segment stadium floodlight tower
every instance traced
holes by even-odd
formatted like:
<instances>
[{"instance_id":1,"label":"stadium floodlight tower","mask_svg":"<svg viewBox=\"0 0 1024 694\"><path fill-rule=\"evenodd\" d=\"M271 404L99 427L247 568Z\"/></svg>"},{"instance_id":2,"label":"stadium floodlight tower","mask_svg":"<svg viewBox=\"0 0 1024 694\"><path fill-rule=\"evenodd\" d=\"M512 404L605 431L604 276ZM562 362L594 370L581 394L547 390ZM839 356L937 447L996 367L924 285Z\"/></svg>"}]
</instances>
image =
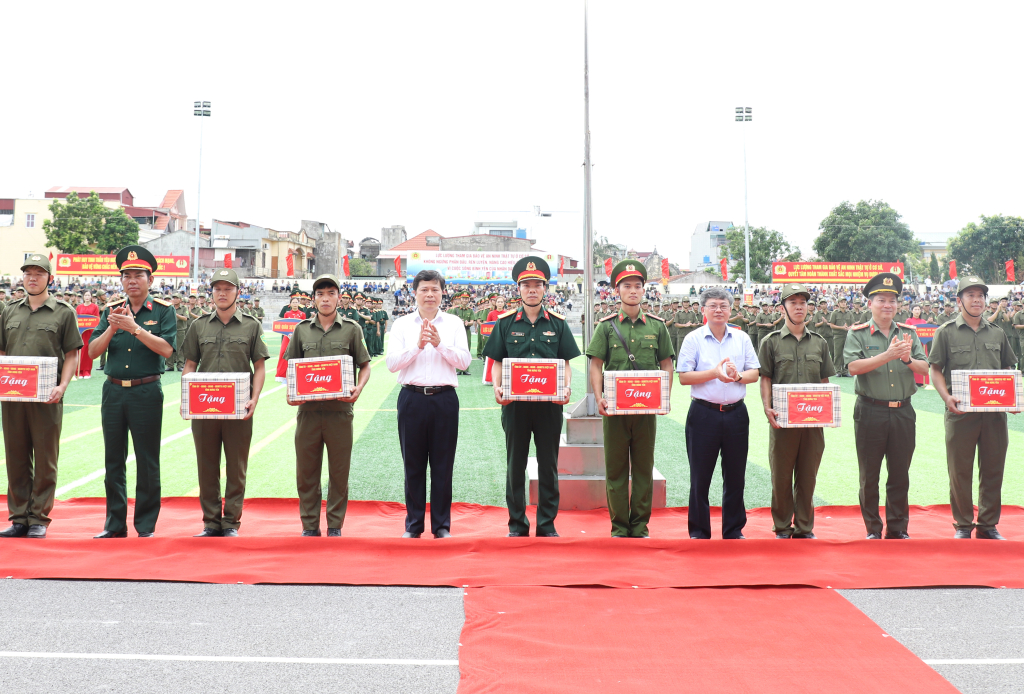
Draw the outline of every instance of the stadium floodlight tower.
<instances>
[{"instance_id":1,"label":"stadium floodlight tower","mask_svg":"<svg viewBox=\"0 0 1024 694\"><path fill-rule=\"evenodd\" d=\"M204 117L211 117L211 103L208 101L194 101L194 116L200 117L199 171L197 186L197 194L196 199L197 203L195 234L195 243L193 257L193 270L192 275L193 281L193 285L198 291L199 277L199 256L200 226L201 226L200 217L201 174L202 168L202 145L203 127Z\"/></svg>"},{"instance_id":2,"label":"stadium floodlight tower","mask_svg":"<svg viewBox=\"0 0 1024 694\"><path fill-rule=\"evenodd\" d=\"M744 128L743 145L744 183L745 229L745 281L744 292L752 285L750 265L750 239L748 217L747 171L746 162L745 130ZM752 107L735 107L735 120L738 122L752 122Z\"/></svg>"}]
</instances>

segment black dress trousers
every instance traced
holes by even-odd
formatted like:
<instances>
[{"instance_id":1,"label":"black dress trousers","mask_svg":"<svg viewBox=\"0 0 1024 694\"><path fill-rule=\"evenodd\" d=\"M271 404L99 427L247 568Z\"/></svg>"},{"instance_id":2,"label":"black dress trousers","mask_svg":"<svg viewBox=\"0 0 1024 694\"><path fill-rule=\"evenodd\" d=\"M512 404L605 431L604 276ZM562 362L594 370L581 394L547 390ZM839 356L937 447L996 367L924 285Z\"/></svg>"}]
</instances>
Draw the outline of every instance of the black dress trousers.
<instances>
[{"instance_id":1,"label":"black dress trousers","mask_svg":"<svg viewBox=\"0 0 1024 694\"><path fill-rule=\"evenodd\" d=\"M442 529L450 531L453 468L458 436L459 400L455 389L428 395L403 387L398 396L398 429L405 470L406 532L423 533L425 528L426 474L429 465L431 488L431 532L436 535Z\"/></svg>"},{"instance_id":2,"label":"black dress trousers","mask_svg":"<svg viewBox=\"0 0 1024 694\"><path fill-rule=\"evenodd\" d=\"M719 455L722 461L723 494L722 505L722 536L727 539L739 537L746 523L746 514L743 496L749 443L749 418L746 406L742 403L734 409L724 412L711 409L699 403L691 402L687 416L685 434L690 473L688 520L690 538L711 539L709 492Z\"/></svg>"}]
</instances>

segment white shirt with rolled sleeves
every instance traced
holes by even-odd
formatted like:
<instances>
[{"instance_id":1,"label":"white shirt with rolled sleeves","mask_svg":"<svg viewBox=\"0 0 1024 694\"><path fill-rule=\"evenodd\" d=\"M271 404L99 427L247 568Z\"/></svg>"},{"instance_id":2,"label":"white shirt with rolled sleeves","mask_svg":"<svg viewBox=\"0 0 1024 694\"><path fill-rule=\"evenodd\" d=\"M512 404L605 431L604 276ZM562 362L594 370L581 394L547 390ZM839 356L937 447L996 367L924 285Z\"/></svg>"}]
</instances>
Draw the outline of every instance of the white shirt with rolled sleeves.
<instances>
[{"instance_id":1,"label":"white shirt with rolled sleeves","mask_svg":"<svg viewBox=\"0 0 1024 694\"><path fill-rule=\"evenodd\" d=\"M760 364L749 337L746 332L729 327L721 342L715 338L708 324L687 335L680 349L676 371L682 373L715 369L723 359L730 358L739 372L760 368ZM691 386L691 397L722 405L728 405L743 399L746 394L746 385L741 383L724 383L716 378L705 383Z\"/></svg>"},{"instance_id":2,"label":"white shirt with rolled sleeves","mask_svg":"<svg viewBox=\"0 0 1024 694\"><path fill-rule=\"evenodd\" d=\"M439 311L431 323L438 330L440 341L438 348L428 343L421 350L418 345L423 322L418 310L395 320L391 329L386 358L386 366L392 373L400 372L398 379L400 384L422 386L458 385L456 370L466 370L470 364L471 358L463 321L455 315Z\"/></svg>"}]
</instances>

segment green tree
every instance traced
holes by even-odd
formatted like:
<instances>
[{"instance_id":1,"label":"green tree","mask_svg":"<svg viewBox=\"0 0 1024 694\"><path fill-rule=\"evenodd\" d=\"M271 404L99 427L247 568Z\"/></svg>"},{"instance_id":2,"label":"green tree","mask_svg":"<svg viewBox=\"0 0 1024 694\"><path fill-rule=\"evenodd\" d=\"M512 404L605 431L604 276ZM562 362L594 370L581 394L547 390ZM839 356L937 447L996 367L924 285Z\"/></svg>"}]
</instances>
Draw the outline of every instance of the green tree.
<instances>
[{"instance_id":1,"label":"green tree","mask_svg":"<svg viewBox=\"0 0 1024 694\"><path fill-rule=\"evenodd\" d=\"M87 198L79 198L76 193L69 194L65 201L55 200L49 207L53 219L44 220L43 227L48 246L57 248L61 253L87 253L91 251L109 253L127 245L138 242L139 225L124 212L123 208L110 209L104 205L94 190Z\"/></svg>"},{"instance_id":2,"label":"green tree","mask_svg":"<svg viewBox=\"0 0 1024 694\"><path fill-rule=\"evenodd\" d=\"M929 267L929 275L933 282L941 282L942 278L936 254L932 252Z\"/></svg>"},{"instance_id":3,"label":"green tree","mask_svg":"<svg viewBox=\"0 0 1024 694\"><path fill-rule=\"evenodd\" d=\"M608 258L612 258L614 261L618 259L621 251L615 244L610 243L605 236L594 238L593 245L594 271L595 278L604 275L604 261Z\"/></svg>"},{"instance_id":4,"label":"green tree","mask_svg":"<svg viewBox=\"0 0 1024 694\"><path fill-rule=\"evenodd\" d=\"M350 258L349 263L351 276L372 276L376 275L376 268L374 264L362 258Z\"/></svg>"},{"instance_id":5,"label":"green tree","mask_svg":"<svg viewBox=\"0 0 1024 694\"><path fill-rule=\"evenodd\" d=\"M892 262L904 260L907 255L920 248L911 231L895 210L883 201L862 201L854 205L846 200L833 209L819 225L820 235L814 240L813 249L824 262L869 262L873 261Z\"/></svg>"},{"instance_id":6,"label":"green tree","mask_svg":"<svg viewBox=\"0 0 1024 694\"><path fill-rule=\"evenodd\" d=\"M956 234L949 244L948 249L949 257L957 261L958 274L970 272L981 276L986 282L1002 283L1006 281L1005 264L1007 260L1014 259L1018 267L1023 267L1019 264L1024 252L1024 220L1020 217L997 215L988 217L981 215L979 223L970 222Z\"/></svg>"},{"instance_id":7,"label":"green tree","mask_svg":"<svg viewBox=\"0 0 1024 694\"><path fill-rule=\"evenodd\" d=\"M772 261L799 261L801 256L799 248L795 248L787 241L782 233L765 227L751 227L750 234L751 276L750 281L756 283L770 283ZM733 226L726 230L726 242L719 247L720 258L731 258L729 272L730 278L737 278L745 274L745 228Z\"/></svg>"}]
</instances>

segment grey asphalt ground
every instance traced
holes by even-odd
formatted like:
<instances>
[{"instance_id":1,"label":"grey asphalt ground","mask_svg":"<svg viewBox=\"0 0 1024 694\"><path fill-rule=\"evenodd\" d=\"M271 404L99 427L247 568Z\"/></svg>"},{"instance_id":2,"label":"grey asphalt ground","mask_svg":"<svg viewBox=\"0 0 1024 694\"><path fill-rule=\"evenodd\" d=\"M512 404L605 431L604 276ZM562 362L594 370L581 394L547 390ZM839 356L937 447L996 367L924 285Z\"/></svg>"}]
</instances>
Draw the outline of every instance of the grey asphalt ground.
<instances>
[{"instance_id":1,"label":"grey asphalt ground","mask_svg":"<svg viewBox=\"0 0 1024 694\"><path fill-rule=\"evenodd\" d=\"M0 651L342 658L458 660L458 640L464 619L462 590L445 588L217 585L164 583L0 580L0 603L4 606L0 632ZM263 692L285 693L334 692L455 692L460 678L457 665L363 665L37 659L2 657L0 661L0 692L36 692L85 694L96 692L181 694Z\"/></svg>"},{"instance_id":2,"label":"grey asphalt ground","mask_svg":"<svg viewBox=\"0 0 1024 694\"><path fill-rule=\"evenodd\" d=\"M936 588L932 589L867 590L838 591L893 637L922 659L1024 659L1024 590L1002 589L962 589ZM1024 692L1024 665L1013 664L931 665L934 669L965 694L1019 694Z\"/></svg>"}]
</instances>

